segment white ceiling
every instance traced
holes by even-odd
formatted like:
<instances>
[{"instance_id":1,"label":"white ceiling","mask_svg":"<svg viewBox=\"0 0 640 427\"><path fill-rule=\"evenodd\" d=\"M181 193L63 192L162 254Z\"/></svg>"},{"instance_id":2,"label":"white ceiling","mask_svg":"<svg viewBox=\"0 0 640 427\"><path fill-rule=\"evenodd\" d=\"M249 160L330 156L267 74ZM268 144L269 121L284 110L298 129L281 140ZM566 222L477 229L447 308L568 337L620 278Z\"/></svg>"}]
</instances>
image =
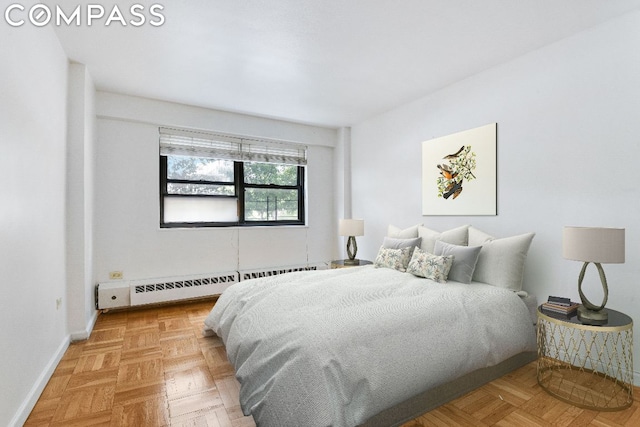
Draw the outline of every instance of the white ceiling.
<instances>
[{"instance_id":1,"label":"white ceiling","mask_svg":"<svg viewBox=\"0 0 640 427\"><path fill-rule=\"evenodd\" d=\"M334 127L348 126L418 98L486 69L640 7L640 0L273 0L159 0L140 2L148 6L154 3L162 4L165 23L160 27L123 25L116 22L107 27L102 20L88 25L56 27L56 31L63 47L71 60L86 64L98 89L224 110ZM130 2L113 3L119 5L126 20L134 19L128 9ZM65 11L72 11L78 2L74 0L57 1ZM108 13L112 7L101 1Z\"/></svg>"}]
</instances>

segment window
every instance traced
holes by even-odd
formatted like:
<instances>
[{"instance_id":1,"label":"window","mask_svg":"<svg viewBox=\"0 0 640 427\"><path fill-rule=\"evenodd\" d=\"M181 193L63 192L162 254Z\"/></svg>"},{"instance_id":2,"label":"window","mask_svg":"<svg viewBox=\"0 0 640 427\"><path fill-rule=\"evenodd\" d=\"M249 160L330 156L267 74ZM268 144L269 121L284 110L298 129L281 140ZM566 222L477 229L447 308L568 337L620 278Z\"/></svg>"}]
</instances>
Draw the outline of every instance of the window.
<instances>
[{"instance_id":1,"label":"window","mask_svg":"<svg viewBox=\"0 0 640 427\"><path fill-rule=\"evenodd\" d=\"M183 227L277 225L303 225L305 221L305 179L306 147L273 142L244 139L234 137L160 129L160 227Z\"/></svg>"}]
</instances>

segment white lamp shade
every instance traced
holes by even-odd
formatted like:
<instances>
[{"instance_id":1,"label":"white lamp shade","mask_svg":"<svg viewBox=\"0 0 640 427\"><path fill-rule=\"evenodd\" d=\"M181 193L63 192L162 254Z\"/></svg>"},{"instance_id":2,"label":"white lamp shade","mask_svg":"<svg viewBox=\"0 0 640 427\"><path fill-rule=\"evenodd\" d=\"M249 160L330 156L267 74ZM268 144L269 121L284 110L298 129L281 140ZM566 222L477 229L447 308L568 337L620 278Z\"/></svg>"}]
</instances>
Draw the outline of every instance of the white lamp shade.
<instances>
[{"instance_id":1,"label":"white lamp shade","mask_svg":"<svg viewBox=\"0 0 640 427\"><path fill-rule=\"evenodd\" d=\"M625 263L625 229L617 228L581 227L564 227L563 234L563 258L578 261L600 263Z\"/></svg>"},{"instance_id":2,"label":"white lamp shade","mask_svg":"<svg viewBox=\"0 0 640 427\"><path fill-rule=\"evenodd\" d=\"M364 221L361 219L339 219L339 236L364 236Z\"/></svg>"}]
</instances>

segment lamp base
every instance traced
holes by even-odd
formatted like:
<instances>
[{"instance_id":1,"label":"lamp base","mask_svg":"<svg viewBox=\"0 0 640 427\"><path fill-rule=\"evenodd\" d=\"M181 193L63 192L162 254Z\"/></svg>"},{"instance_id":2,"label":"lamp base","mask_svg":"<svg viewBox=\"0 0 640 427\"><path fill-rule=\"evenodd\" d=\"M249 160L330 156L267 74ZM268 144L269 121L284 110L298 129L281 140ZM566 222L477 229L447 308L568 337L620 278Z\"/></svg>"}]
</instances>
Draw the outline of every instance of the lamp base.
<instances>
[{"instance_id":1,"label":"lamp base","mask_svg":"<svg viewBox=\"0 0 640 427\"><path fill-rule=\"evenodd\" d=\"M347 243L347 251L348 259L344 260L344 264L351 266L359 265L359 260L355 258L357 251L357 245L356 240L354 236L349 236Z\"/></svg>"},{"instance_id":2,"label":"lamp base","mask_svg":"<svg viewBox=\"0 0 640 427\"><path fill-rule=\"evenodd\" d=\"M578 320L583 324L599 326L607 324L608 320L608 314L604 309L596 311L588 309L583 305L578 306Z\"/></svg>"}]
</instances>

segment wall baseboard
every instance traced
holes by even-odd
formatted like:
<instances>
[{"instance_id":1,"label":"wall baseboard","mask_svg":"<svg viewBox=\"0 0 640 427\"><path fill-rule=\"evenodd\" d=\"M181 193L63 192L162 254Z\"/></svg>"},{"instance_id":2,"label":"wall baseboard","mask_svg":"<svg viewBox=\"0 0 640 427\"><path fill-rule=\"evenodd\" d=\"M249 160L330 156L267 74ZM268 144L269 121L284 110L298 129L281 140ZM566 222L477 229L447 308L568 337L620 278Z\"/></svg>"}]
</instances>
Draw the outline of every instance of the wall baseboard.
<instances>
[{"instance_id":1,"label":"wall baseboard","mask_svg":"<svg viewBox=\"0 0 640 427\"><path fill-rule=\"evenodd\" d=\"M66 336L49 362L41 373L25 399L16 412L9 424L9 427L21 427L26 421L55 370L65 353L70 343L70 336Z\"/></svg>"},{"instance_id":2,"label":"wall baseboard","mask_svg":"<svg viewBox=\"0 0 640 427\"><path fill-rule=\"evenodd\" d=\"M70 338L71 342L83 341L89 338L97 320L99 312L98 310L93 311L93 315L86 326L85 330L71 333Z\"/></svg>"}]
</instances>

